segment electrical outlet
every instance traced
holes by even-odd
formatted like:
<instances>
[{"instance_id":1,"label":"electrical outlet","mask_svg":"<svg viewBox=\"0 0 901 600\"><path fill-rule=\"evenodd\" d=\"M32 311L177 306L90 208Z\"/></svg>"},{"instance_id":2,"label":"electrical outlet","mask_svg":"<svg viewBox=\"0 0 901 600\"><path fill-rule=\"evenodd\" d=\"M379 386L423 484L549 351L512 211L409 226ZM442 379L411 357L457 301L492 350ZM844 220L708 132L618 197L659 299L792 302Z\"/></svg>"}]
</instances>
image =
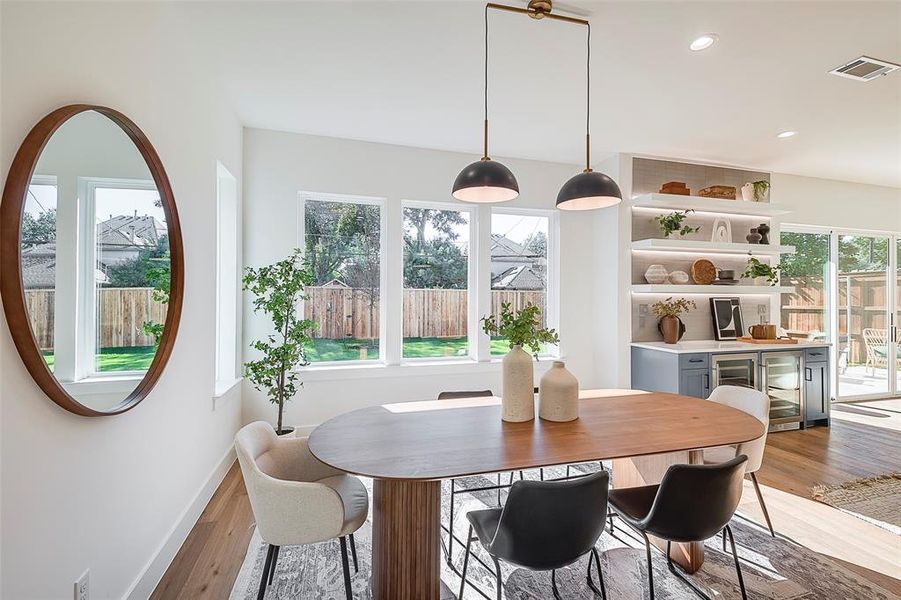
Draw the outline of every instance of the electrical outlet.
<instances>
[{"instance_id":1,"label":"electrical outlet","mask_svg":"<svg viewBox=\"0 0 901 600\"><path fill-rule=\"evenodd\" d=\"M642 317L648 316L649 312L648 305L646 304L639 304L639 316Z\"/></svg>"},{"instance_id":2,"label":"electrical outlet","mask_svg":"<svg viewBox=\"0 0 901 600\"><path fill-rule=\"evenodd\" d=\"M74 600L90 600L89 574L89 570L86 570L74 584Z\"/></svg>"}]
</instances>

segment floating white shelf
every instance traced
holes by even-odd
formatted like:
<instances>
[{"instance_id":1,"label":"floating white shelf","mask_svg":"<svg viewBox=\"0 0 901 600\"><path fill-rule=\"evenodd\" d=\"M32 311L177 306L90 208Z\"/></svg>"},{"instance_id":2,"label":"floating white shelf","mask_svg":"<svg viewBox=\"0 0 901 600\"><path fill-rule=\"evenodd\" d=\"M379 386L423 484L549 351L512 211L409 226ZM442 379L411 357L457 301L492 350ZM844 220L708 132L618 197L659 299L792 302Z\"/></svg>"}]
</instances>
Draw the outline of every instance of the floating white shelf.
<instances>
[{"instance_id":1,"label":"floating white shelf","mask_svg":"<svg viewBox=\"0 0 901 600\"><path fill-rule=\"evenodd\" d=\"M694 285L688 284L684 285L666 284L635 284L631 286L632 293L675 294L693 294L729 296L740 295L769 295L779 293L795 293L795 286L767 286L745 285Z\"/></svg>"},{"instance_id":2,"label":"floating white shelf","mask_svg":"<svg viewBox=\"0 0 901 600\"><path fill-rule=\"evenodd\" d=\"M701 212L710 212L728 215L741 215L767 217L773 217L787 214L791 211L782 208L778 205L770 203L747 202L743 200L734 200L669 194L651 193L631 199L632 207L659 209L686 210L690 209Z\"/></svg>"},{"instance_id":3,"label":"floating white shelf","mask_svg":"<svg viewBox=\"0 0 901 600\"><path fill-rule=\"evenodd\" d=\"M750 254L760 256L777 256L783 254L793 254L797 251L794 246L740 243L715 242L691 239L645 239L632 242L632 250L641 251L688 252L702 254Z\"/></svg>"}]
</instances>

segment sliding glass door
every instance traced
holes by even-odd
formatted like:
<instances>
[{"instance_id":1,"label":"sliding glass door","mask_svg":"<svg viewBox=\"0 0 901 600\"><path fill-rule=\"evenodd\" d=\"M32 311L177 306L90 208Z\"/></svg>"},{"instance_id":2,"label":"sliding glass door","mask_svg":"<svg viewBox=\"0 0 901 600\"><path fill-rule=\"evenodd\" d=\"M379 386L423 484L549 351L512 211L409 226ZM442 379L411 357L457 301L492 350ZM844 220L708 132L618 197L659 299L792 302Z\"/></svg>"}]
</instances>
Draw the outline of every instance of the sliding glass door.
<instances>
[{"instance_id":1,"label":"sliding glass door","mask_svg":"<svg viewBox=\"0 0 901 600\"><path fill-rule=\"evenodd\" d=\"M832 346L834 382L837 400L859 400L898 395L901 391L901 376L897 325L901 324L901 246L899 236L866 232L834 231L785 227L781 235L781 244L796 246L796 254L782 256L783 282L796 288L793 294L783 294L781 305L781 326L788 336L810 341L830 341Z\"/></svg>"}]
</instances>

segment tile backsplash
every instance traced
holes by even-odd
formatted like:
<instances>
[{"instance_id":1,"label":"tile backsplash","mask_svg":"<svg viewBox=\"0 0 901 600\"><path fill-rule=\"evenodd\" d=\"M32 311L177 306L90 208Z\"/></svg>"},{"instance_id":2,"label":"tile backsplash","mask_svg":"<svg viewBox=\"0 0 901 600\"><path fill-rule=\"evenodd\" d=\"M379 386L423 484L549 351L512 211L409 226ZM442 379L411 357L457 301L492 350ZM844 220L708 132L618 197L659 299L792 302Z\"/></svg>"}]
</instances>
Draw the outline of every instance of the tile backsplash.
<instances>
[{"instance_id":1,"label":"tile backsplash","mask_svg":"<svg viewBox=\"0 0 901 600\"><path fill-rule=\"evenodd\" d=\"M734 186L740 199L740 187L746 183L761 180L770 181L769 173L722 167L694 164L654 159L634 158L632 164L633 170L632 194L637 195L659 192L662 185L667 182L674 181L684 182L693 195L698 195L698 190L715 185Z\"/></svg>"},{"instance_id":2,"label":"tile backsplash","mask_svg":"<svg viewBox=\"0 0 901 600\"><path fill-rule=\"evenodd\" d=\"M668 295L654 294L637 294L632 297L632 340L636 342L662 341L663 337L657 329L657 317L650 312L650 305L659 300L665 299ZM683 340L714 340L714 333L709 301L710 296L703 295L680 294L676 297L685 297L696 302L697 308L680 317L687 329ZM762 322L770 322L770 299L765 296L740 296L743 324L746 332L748 326ZM727 287L721 297L731 297Z\"/></svg>"}]
</instances>

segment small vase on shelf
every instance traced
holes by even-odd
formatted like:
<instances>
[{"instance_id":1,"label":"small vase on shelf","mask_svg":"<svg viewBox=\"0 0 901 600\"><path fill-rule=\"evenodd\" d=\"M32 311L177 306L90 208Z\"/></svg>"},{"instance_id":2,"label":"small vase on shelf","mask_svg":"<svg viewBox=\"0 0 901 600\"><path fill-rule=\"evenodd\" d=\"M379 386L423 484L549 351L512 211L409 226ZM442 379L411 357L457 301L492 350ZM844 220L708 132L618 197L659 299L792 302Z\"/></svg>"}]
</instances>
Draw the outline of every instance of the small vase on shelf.
<instances>
[{"instance_id":1,"label":"small vase on shelf","mask_svg":"<svg viewBox=\"0 0 901 600\"><path fill-rule=\"evenodd\" d=\"M522 349L521 345L514 345L502 361L503 380L502 397L502 420L510 422L521 422L533 420L535 411L534 402L534 377L532 357Z\"/></svg>"},{"instance_id":2,"label":"small vase on shelf","mask_svg":"<svg viewBox=\"0 0 901 600\"><path fill-rule=\"evenodd\" d=\"M761 235L760 244L769 244L770 242L768 235L770 231L770 226L765 223L761 223L756 227L757 232Z\"/></svg>"},{"instance_id":3,"label":"small vase on shelf","mask_svg":"<svg viewBox=\"0 0 901 600\"><path fill-rule=\"evenodd\" d=\"M541 419L550 421L561 422L571 421L578 418L578 395L579 385L577 379L565 367L565 363L561 361L554 361L551 367L540 380L539 389L539 415Z\"/></svg>"},{"instance_id":4,"label":"small vase on shelf","mask_svg":"<svg viewBox=\"0 0 901 600\"><path fill-rule=\"evenodd\" d=\"M762 237L757 228L751 228L749 233L746 237L747 242L751 244L760 244Z\"/></svg>"}]
</instances>

